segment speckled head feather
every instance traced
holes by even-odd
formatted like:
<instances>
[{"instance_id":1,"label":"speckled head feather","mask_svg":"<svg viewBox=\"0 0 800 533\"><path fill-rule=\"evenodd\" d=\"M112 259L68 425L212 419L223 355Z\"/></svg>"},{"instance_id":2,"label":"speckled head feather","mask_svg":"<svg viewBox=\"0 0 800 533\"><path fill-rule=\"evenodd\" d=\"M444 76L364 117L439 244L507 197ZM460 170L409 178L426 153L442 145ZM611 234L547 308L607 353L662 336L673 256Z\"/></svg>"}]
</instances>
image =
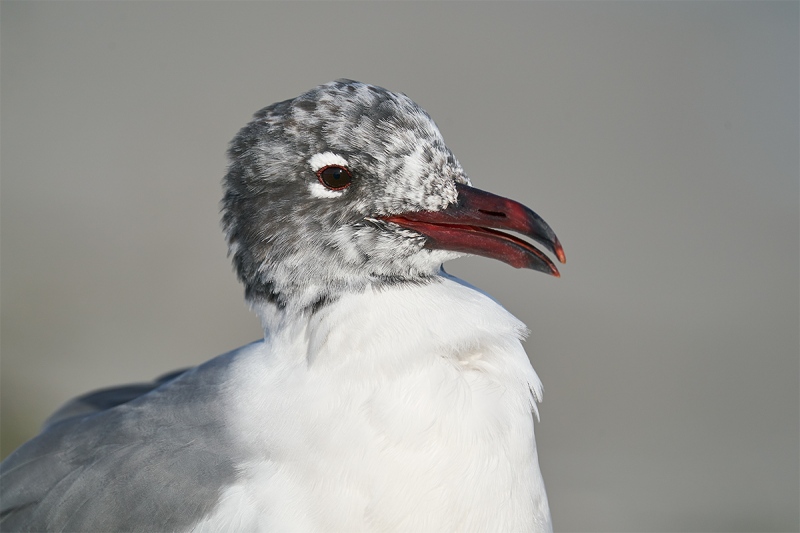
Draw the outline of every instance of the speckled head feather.
<instances>
[{"instance_id":1,"label":"speckled head feather","mask_svg":"<svg viewBox=\"0 0 800 533\"><path fill-rule=\"evenodd\" d=\"M442 262L462 254L448 251L423 249L424 236L374 218L411 211L437 211L456 201L456 183L470 184L461 166L446 145L431 117L405 95L367 84L345 79L322 85L294 99L276 103L256 113L253 120L235 136L229 149L230 167L224 180L223 223L235 267L250 303L267 302L295 310L311 309L335 298L344 291L363 290L366 286L388 283L417 283L432 279ZM338 191L324 187L316 172L328 165L347 167L353 177L351 185Z\"/></svg>"}]
</instances>

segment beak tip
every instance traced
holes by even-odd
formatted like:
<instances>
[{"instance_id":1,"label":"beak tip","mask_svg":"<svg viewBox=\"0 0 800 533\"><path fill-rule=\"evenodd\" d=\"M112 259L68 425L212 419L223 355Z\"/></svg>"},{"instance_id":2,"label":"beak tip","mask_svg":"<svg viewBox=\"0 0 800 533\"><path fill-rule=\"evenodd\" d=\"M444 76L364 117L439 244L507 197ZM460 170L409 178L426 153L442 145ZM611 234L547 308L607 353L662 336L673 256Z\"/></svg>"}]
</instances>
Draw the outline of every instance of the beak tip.
<instances>
[{"instance_id":1,"label":"beak tip","mask_svg":"<svg viewBox=\"0 0 800 533\"><path fill-rule=\"evenodd\" d=\"M556 241L554 248L555 248L555 254L560 263L564 264L566 263L566 259L565 254L561 245L560 242Z\"/></svg>"}]
</instances>

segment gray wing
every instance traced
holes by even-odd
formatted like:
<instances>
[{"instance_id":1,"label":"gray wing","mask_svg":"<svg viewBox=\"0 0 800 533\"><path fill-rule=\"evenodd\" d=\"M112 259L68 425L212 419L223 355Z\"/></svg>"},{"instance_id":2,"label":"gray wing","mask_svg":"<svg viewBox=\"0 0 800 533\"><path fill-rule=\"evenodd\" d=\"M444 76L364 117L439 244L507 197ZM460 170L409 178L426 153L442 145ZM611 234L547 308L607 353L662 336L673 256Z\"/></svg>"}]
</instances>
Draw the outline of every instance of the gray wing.
<instances>
[{"instance_id":1,"label":"gray wing","mask_svg":"<svg viewBox=\"0 0 800 533\"><path fill-rule=\"evenodd\" d=\"M11 454L0 466L0 531L187 531L215 508L222 490L235 481L235 448L224 428L225 413L219 395L226 377L228 361L236 352L230 352L194 369L165 377L156 383L117 388L90 394L68 404L49 420L42 433Z\"/></svg>"},{"instance_id":2,"label":"gray wing","mask_svg":"<svg viewBox=\"0 0 800 533\"><path fill-rule=\"evenodd\" d=\"M45 431L55 424L76 416L84 416L113 408L133 400L148 393L178 377L190 369L182 369L164 375L149 383L132 384L98 390L86 394L71 400L61 407L48 418L43 425L42 431Z\"/></svg>"}]
</instances>

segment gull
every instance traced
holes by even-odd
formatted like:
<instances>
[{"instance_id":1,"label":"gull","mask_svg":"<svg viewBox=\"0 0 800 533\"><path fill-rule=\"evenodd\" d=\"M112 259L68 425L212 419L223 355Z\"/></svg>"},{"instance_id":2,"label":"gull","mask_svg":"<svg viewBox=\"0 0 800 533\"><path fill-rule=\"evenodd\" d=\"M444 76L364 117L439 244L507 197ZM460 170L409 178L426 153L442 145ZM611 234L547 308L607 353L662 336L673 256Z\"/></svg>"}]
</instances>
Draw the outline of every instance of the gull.
<instances>
[{"instance_id":1,"label":"gull","mask_svg":"<svg viewBox=\"0 0 800 533\"><path fill-rule=\"evenodd\" d=\"M470 253L558 276L554 262L522 236L533 239L564 263L564 251L552 229L530 209L517 202L474 188L429 115L406 95L343 78L261 110L231 141L221 217L235 270L245 289L245 299L262 322L265 337L190 369L169 374L153 382L103 390L73 400L49 418L40 434L19 448L1 464L2 531L343 532L545 532L553 529L534 436L534 422L543 388L521 344L528 329L492 298L442 270L444 262Z\"/></svg>"}]
</instances>

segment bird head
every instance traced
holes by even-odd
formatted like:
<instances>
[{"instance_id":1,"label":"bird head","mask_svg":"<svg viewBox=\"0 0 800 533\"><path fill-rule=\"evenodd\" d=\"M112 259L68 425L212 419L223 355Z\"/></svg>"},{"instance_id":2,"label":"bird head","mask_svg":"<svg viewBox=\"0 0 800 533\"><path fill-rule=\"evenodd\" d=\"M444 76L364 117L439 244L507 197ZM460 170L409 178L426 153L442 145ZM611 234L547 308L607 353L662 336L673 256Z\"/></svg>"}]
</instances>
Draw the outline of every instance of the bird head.
<instances>
[{"instance_id":1,"label":"bird head","mask_svg":"<svg viewBox=\"0 0 800 533\"><path fill-rule=\"evenodd\" d=\"M443 262L468 253L499 259L519 268L524 267L559 275L550 258L526 241L498 230L510 230L534 239L564 261L562 246L549 226L531 210L516 202L474 188L429 115L405 95L350 80L337 80L259 111L231 142L229 171L224 179L223 225L237 274L244 284L246 297L251 302L267 301L284 308L313 309L348 291L358 291L369 285L430 282L436 278Z\"/></svg>"}]
</instances>

